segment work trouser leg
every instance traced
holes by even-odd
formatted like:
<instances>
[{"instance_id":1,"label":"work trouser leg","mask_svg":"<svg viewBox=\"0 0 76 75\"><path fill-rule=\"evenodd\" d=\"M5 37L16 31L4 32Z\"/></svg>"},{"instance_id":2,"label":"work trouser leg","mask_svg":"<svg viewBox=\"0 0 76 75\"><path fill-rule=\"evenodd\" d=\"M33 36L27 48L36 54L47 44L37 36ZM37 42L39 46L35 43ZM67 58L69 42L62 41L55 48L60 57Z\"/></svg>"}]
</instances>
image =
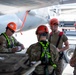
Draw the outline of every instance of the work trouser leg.
<instances>
[{"instance_id":1,"label":"work trouser leg","mask_svg":"<svg viewBox=\"0 0 76 75\"><path fill-rule=\"evenodd\" d=\"M74 68L73 75L76 75L76 68Z\"/></svg>"},{"instance_id":2,"label":"work trouser leg","mask_svg":"<svg viewBox=\"0 0 76 75\"><path fill-rule=\"evenodd\" d=\"M64 63L63 65L63 59L60 59L57 64L56 75L62 75Z\"/></svg>"},{"instance_id":3,"label":"work trouser leg","mask_svg":"<svg viewBox=\"0 0 76 75\"><path fill-rule=\"evenodd\" d=\"M50 75L56 75L56 73L54 69Z\"/></svg>"}]
</instances>

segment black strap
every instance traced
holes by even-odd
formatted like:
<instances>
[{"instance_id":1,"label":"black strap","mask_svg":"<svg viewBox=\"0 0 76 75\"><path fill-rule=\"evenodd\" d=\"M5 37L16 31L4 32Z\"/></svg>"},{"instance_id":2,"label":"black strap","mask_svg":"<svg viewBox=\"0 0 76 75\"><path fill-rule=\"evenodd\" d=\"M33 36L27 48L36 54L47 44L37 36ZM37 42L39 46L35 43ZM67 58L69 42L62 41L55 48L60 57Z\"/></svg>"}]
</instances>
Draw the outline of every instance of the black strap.
<instances>
[{"instance_id":1,"label":"black strap","mask_svg":"<svg viewBox=\"0 0 76 75\"><path fill-rule=\"evenodd\" d=\"M49 37L48 41L51 42L51 40L52 32Z\"/></svg>"},{"instance_id":2,"label":"black strap","mask_svg":"<svg viewBox=\"0 0 76 75\"><path fill-rule=\"evenodd\" d=\"M56 49L58 47L61 37L63 34L63 32L60 32L59 35L59 37L56 44ZM63 52L59 52L59 56L60 54L59 59L59 60L63 58ZM52 32L50 35L49 41L51 42L51 38Z\"/></svg>"},{"instance_id":3,"label":"black strap","mask_svg":"<svg viewBox=\"0 0 76 75\"><path fill-rule=\"evenodd\" d=\"M46 64L44 68L44 75L49 75L48 65Z\"/></svg>"},{"instance_id":4,"label":"black strap","mask_svg":"<svg viewBox=\"0 0 76 75\"><path fill-rule=\"evenodd\" d=\"M60 32L59 35L59 37L56 44L56 47L58 47L61 37L63 34L63 32ZM51 40L52 32L50 33L49 42L51 42Z\"/></svg>"},{"instance_id":5,"label":"black strap","mask_svg":"<svg viewBox=\"0 0 76 75\"><path fill-rule=\"evenodd\" d=\"M58 47L61 37L60 35L57 41L56 46L57 47Z\"/></svg>"}]
</instances>

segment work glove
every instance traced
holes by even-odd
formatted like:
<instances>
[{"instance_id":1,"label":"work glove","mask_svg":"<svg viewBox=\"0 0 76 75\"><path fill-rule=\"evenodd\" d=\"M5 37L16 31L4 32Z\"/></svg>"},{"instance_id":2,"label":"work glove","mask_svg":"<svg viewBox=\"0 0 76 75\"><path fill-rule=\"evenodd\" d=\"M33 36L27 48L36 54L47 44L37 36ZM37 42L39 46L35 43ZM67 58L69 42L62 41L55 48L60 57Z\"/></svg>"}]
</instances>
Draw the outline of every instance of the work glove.
<instances>
[{"instance_id":1,"label":"work glove","mask_svg":"<svg viewBox=\"0 0 76 75\"><path fill-rule=\"evenodd\" d=\"M24 46L22 45L20 46L14 46L16 47L12 48L12 52L18 52L22 50L23 48L24 50Z\"/></svg>"},{"instance_id":2,"label":"work glove","mask_svg":"<svg viewBox=\"0 0 76 75\"><path fill-rule=\"evenodd\" d=\"M13 49L12 47L12 52L17 52L18 51L18 47L14 47Z\"/></svg>"}]
</instances>

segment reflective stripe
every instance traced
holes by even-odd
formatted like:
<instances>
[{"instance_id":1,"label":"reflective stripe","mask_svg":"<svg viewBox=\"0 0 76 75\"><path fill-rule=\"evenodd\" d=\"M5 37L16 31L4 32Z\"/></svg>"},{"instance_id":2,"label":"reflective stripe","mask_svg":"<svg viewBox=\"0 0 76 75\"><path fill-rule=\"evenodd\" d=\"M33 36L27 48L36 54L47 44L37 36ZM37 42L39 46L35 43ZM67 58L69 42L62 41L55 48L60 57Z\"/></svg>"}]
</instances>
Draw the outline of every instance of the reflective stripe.
<instances>
[{"instance_id":1,"label":"reflective stripe","mask_svg":"<svg viewBox=\"0 0 76 75\"><path fill-rule=\"evenodd\" d=\"M0 34L3 35L4 35L5 39L6 38L8 45L9 48L11 45L10 41L8 37L5 33ZM12 36L12 41L14 41L14 38Z\"/></svg>"},{"instance_id":2,"label":"reflective stripe","mask_svg":"<svg viewBox=\"0 0 76 75\"><path fill-rule=\"evenodd\" d=\"M57 65L53 63L52 59L51 58L50 52L48 50L49 46L49 42L47 42L45 46L45 44L42 43L44 42L39 42L42 46L44 51L42 52L41 57L42 58L46 56L46 58L48 58L49 61L48 62L55 68L53 69L57 68ZM46 61L47 61L48 60L46 60Z\"/></svg>"},{"instance_id":3,"label":"reflective stripe","mask_svg":"<svg viewBox=\"0 0 76 75\"><path fill-rule=\"evenodd\" d=\"M45 44L42 43L44 42L39 42L42 46L44 50L41 55L41 57L44 57L45 53L49 59L51 57L50 54L47 49L48 49L49 43L48 41L45 46Z\"/></svg>"}]
</instances>

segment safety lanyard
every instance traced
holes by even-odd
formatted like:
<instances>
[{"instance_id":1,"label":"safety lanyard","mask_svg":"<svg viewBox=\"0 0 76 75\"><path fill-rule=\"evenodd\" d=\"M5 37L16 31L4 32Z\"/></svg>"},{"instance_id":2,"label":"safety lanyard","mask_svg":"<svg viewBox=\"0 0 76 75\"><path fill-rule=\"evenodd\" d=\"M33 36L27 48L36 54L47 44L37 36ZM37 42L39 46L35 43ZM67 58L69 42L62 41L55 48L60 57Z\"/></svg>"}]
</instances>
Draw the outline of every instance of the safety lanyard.
<instances>
[{"instance_id":1,"label":"safety lanyard","mask_svg":"<svg viewBox=\"0 0 76 75\"><path fill-rule=\"evenodd\" d=\"M44 42L39 42L42 46L44 51L42 52L41 57L44 57L45 55L46 54L49 59L51 57L49 52L48 51L49 42L48 42L45 44L42 43Z\"/></svg>"}]
</instances>

